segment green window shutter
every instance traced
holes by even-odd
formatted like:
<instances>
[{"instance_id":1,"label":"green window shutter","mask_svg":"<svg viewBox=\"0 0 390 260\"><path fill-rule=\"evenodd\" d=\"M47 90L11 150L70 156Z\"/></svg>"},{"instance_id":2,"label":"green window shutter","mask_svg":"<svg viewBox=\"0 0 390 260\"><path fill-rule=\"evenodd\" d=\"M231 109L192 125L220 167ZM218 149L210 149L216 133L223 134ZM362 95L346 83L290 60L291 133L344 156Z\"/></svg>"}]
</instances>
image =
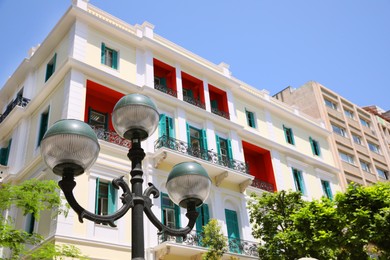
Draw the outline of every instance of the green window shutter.
<instances>
[{"instance_id":1,"label":"green window shutter","mask_svg":"<svg viewBox=\"0 0 390 260\"><path fill-rule=\"evenodd\" d=\"M211 107L217 109L218 109L218 104L217 100L211 100Z\"/></svg>"},{"instance_id":2,"label":"green window shutter","mask_svg":"<svg viewBox=\"0 0 390 260\"><path fill-rule=\"evenodd\" d=\"M105 64L106 57L105 56L105 51L106 47L104 43L102 43L101 46L101 63L104 64Z\"/></svg>"},{"instance_id":3,"label":"green window shutter","mask_svg":"<svg viewBox=\"0 0 390 260\"><path fill-rule=\"evenodd\" d=\"M295 144L294 136L292 128L291 127L289 131L290 131L291 140L293 145Z\"/></svg>"},{"instance_id":4,"label":"green window shutter","mask_svg":"<svg viewBox=\"0 0 390 260\"><path fill-rule=\"evenodd\" d=\"M231 140L229 139L227 139L227 145L228 151L227 149L229 159L232 160L233 158L232 148L231 144Z\"/></svg>"},{"instance_id":5,"label":"green window shutter","mask_svg":"<svg viewBox=\"0 0 390 260\"><path fill-rule=\"evenodd\" d=\"M175 209L174 207L175 213L175 220L176 228L180 228L181 227L180 218L180 208L179 206L175 204Z\"/></svg>"},{"instance_id":6,"label":"green window shutter","mask_svg":"<svg viewBox=\"0 0 390 260\"><path fill-rule=\"evenodd\" d=\"M217 151L219 158L221 154L220 143L220 139L218 135L216 135L216 139Z\"/></svg>"},{"instance_id":7,"label":"green window shutter","mask_svg":"<svg viewBox=\"0 0 390 260\"><path fill-rule=\"evenodd\" d=\"M300 190L302 193L302 194L306 195L306 191L303 178L302 173L301 171L296 170L297 179L299 183L300 189Z\"/></svg>"},{"instance_id":8,"label":"green window shutter","mask_svg":"<svg viewBox=\"0 0 390 260\"><path fill-rule=\"evenodd\" d=\"M160 80L160 85L161 85L165 87L167 87L166 80L165 78L159 78Z\"/></svg>"},{"instance_id":9,"label":"green window shutter","mask_svg":"<svg viewBox=\"0 0 390 260\"><path fill-rule=\"evenodd\" d=\"M315 154L315 149L314 145L313 140L310 136L309 138L310 144L311 145L312 153Z\"/></svg>"},{"instance_id":10,"label":"green window shutter","mask_svg":"<svg viewBox=\"0 0 390 260\"><path fill-rule=\"evenodd\" d=\"M5 158L6 148L0 148L0 164L6 166L5 162Z\"/></svg>"},{"instance_id":11,"label":"green window shutter","mask_svg":"<svg viewBox=\"0 0 390 260\"><path fill-rule=\"evenodd\" d=\"M190 131L190 127L188 123L186 123L187 138L187 142L189 147L191 146L191 140Z\"/></svg>"},{"instance_id":12,"label":"green window shutter","mask_svg":"<svg viewBox=\"0 0 390 260\"><path fill-rule=\"evenodd\" d=\"M206 204L202 204L202 206L197 208L196 207L196 211L200 214L199 215L196 221L196 230L200 232L201 231L202 231L203 226L207 224L208 223L210 219L209 216L209 212L208 205Z\"/></svg>"},{"instance_id":13,"label":"green window shutter","mask_svg":"<svg viewBox=\"0 0 390 260\"><path fill-rule=\"evenodd\" d=\"M203 129L201 131L201 144L203 149L206 150L208 149L207 140L206 131L207 130Z\"/></svg>"},{"instance_id":14,"label":"green window shutter","mask_svg":"<svg viewBox=\"0 0 390 260\"><path fill-rule=\"evenodd\" d=\"M118 52L114 50L112 52L112 67L113 69L117 69L118 67Z\"/></svg>"},{"instance_id":15,"label":"green window shutter","mask_svg":"<svg viewBox=\"0 0 390 260\"><path fill-rule=\"evenodd\" d=\"M27 219L28 223L27 229L26 231L30 234L32 234L34 231L35 222L35 218L33 214L31 213L30 212L27 216L28 220Z\"/></svg>"},{"instance_id":16,"label":"green window shutter","mask_svg":"<svg viewBox=\"0 0 390 260\"><path fill-rule=\"evenodd\" d=\"M236 211L225 209L225 215L227 228L229 244L229 251L231 252L240 253L239 245L240 241L239 227L238 224L237 215Z\"/></svg>"},{"instance_id":17,"label":"green window shutter","mask_svg":"<svg viewBox=\"0 0 390 260\"><path fill-rule=\"evenodd\" d=\"M288 129L283 125L284 135L285 133L285 139L288 144L289 142L288 133Z\"/></svg>"},{"instance_id":18,"label":"green window shutter","mask_svg":"<svg viewBox=\"0 0 390 260\"><path fill-rule=\"evenodd\" d=\"M100 178L97 178L96 181L96 185L95 200L95 214L98 214L99 196L100 192L99 194L100 180Z\"/></svg>"},{"instance_id":19,"label":"green window shutter","mask_svg":"<svg viewBox=\"0 0 390 260\"><path fill-rule=\"evenodd\" d=\"M8 165L8 161L11 147L12 139L10 139L8 146L4 151L4 159L3 163L5 163L2 165L6 166Z\"/></svg>"},{"instance_id":20,"label":"green window shutter","mask_svg":"<svg viewBox=\"0 0 390 260\"><path fill-rule=\"evenodd\" d=\"M169 135L168 133L169 137L174 138L175 138L175 130L173 124L173 119L169 117L167 117L168 123Z\"/></svg>"},{"instance_id":21,"label":"green window shutter","mask_svg":"<svg viewBox=\"0 0 390 260\"><path fill-rule=\"evenodd\" d=\"M116 191L114 187L111 182L108 185L108 214L113 214L115 212L116 208Z\"/></svg>"},{"instance_id":22,"label":"green window shutter","mask_svg":"<svg viewBox=\"0 0 390 260\"><path fill-rule=\"evenodd\" d=\"M332 200L333 199L333 195L331 190L330 185L328 181L321 180L322 187L323 191L326 196L327 197Z\"/></svg>"},{"instance_id":23,"label":"green window shutter","mask_svg":"<svg viewBox=\"0 0 390 260\"><path fill-rule=\"evenodd\" d=\"M38 146L40 146L41 141L43 137L47 130L48 124L49 112L46 112L42 114L41 117L39 132L38 141Z\"/></svg>"},{"instance_id":24,"label":"green window shutter","mask_svg":"<svg viewBox=\"0 0 390 260\"><path fill-rule=\"evenodd\" d=\"M51 73L52 75L55 71L56 67L56 61L57 53L55 53L53 58L52 61L52 73Z\"/></svg>"},{"instance_id":25,"label":"green window shutter","mask_svg":"<svg viewBox=\"0 0 390 260\"><path fill-rule=\"evenodd\" d=\"M165 136L167 135L166 130L166 115L164 114L160 114L159 125L159 137L161 137L165 135Z\"/></svg>"}]
</instances>

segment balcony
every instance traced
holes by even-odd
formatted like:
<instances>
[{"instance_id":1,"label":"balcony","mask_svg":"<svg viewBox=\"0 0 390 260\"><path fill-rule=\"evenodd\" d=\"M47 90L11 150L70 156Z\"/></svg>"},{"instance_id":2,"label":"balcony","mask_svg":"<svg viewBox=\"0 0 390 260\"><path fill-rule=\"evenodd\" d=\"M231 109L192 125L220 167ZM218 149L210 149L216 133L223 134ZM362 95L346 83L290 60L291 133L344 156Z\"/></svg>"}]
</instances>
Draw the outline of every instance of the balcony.
<instances>
[{"instance_id":1,"label":"balcony","mask_svg":"<svg viewBox=\"0 0 390 260\"><path fill-rule=\"evenodd\" d=\"M31 100L24 97L18 96L12 103L7 106L7 108L4 113L0 115L0 125L4 120L11 112L16 106L22 107L23 108L27 106L27 105L30 101Z\"/></svg>"},{"instance_id":2,"label":"balcony","mask_svg":"<svg viewBox=\"0 0 390 260\"><path fill-rule=\"evenodd\" d=\"M229 252L253 258L258 259L258 254L257 249L258 243L239 239L233 239L228 239L228 244ZM185 240L172 236L165 236L161 234L158 237L158 244L161 244L165 242L192 247L200 247L204 248L201 242L202 238L202 232L197 231L193 230L187 236ZM186 252L189 253L191 249L187 249Z\"/></svg>"},{"instance_id":3,"label":"balcony","mask_svg":"<svg viewBox=\"0 0 390 260\"><path fill-rule=\"evenodd\" d=\"M221 157L218 153L208 150L196 148L196 150L185 142L166 136L163 136L156 140L154 147L155 151L159 149L164 147L178 152L187 155L201 159L212 163L221 166L229 168L241 173L245 174L249 174L249 168L247 164L243 162L237 160L231 159L225 159Z\"/></svg>"},{"instance_id":4,"label":"balcony","mask_svg":"<svg viewBox=\"0 0 390 260\"><path fill-rule=\"evenodd\" d=\"M216 108L211 108L211 111L212 113L225 118L229 120L230 120L230 116L229 113L228 113L224 111L222 111Z\"/></svg>"},{"instance_id":5,"label":"balcony","mask_svg":"<svg viewBox=\"0 0 390 260\"><path fill-rule=\"evenodd\" d=\"M273 193L274 191L274 185L270 183L263 181L257 178L256 178L252 181L251 186L253 187L267 191Z\"/></svg>"},{"instance_id":6,"label":"balcony","mask_svg":"<svg viewBox=\"0 0 390 260\"><path fill-rule=\"evenodd\" d=\"M119 136L116 132L111 130L107 130L103 128L99 128L91 125L91 127L94 131L96 134L98 139L106 141L120 146L125 147L129 149L131 148L131 141L125 139Z\"/></svg>"},{"instance_id":7,"label":"balcony","mask_svg":"<svg viewBox=\"0 0 390 260\"><path fill-rule=\"evenodd\" d=\"M155 89L160 91L164 93L172 96L177 98L177 91L176 91L165 86L160 84L154 84L154 87Z\"/></svg>"},{"instance_id":8,"label":"balcony","mask_svg":"<svg viewBox=\"0 0 390 260\"><path fill-rule=\"evenodd\" d=\"M205 102L204 104L201 100L197 99L194 98L190 96L185 96L184 94L183 99L184 101L200 108L204 109L206 108L205 106Z\"/></svg>"}]
</instances>

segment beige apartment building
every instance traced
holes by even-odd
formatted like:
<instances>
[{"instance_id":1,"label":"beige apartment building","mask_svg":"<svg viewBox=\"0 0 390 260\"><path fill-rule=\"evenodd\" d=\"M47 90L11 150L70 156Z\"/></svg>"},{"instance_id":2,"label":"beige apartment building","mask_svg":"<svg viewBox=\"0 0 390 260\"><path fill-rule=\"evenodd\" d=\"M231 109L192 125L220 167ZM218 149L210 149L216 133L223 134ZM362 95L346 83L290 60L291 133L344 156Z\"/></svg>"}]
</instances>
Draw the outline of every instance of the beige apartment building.
<instances>
[{"instance_id":1,"label":"beige apartment building","mask_svg":"<svg viewBox=\"0 0 390 260\"><path fill-rule=\"evenodd\" d=\"M368 107L364 108L360 107L317 82L311 81L296 89L288 87L274 95L275 98L295 107L301 111L313 117L324 121L328 130L332 131L332 148L336 163L338 163L342 173L342 183L346 185L351 182L358 183L364 185L369 185L378 181L384 181L389 180L390 160L389 143L390 145L389 118L384 111L375 107Z\"/></svg>"}]
</instances>

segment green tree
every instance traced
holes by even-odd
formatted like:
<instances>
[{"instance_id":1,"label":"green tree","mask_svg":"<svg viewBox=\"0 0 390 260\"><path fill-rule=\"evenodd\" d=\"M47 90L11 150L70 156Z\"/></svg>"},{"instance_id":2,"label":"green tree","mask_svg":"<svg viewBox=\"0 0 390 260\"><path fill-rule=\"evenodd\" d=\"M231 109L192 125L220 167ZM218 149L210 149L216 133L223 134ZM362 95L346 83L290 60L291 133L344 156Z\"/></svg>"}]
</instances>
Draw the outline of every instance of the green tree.
<instances>
[{"instance_id":1,"label":"green tree","mask_svg":"<svg viewBox=\"0 0 390 260\"><path fill-rule=\"evenodd\" d=\"M32 214L38 222L41 212L46 210L53 211L54 210L53 214L67 214L69 207L62 205L58 186L56 182L52 180L43 180L31 179L17 185L7 184L0 185L0 211L3 212L11 208L11 206L15 206L20 209L24 215ZM45 253L47 257L39 259L60 259L59 254L71 256L71 252L78 256L83 256L72 246L59 247L54 245L51 247L48 242L34 252L28 252L26 245L38 245L43 241L43 237L36 233L30 233L23 230L16 229L14 224L11 218L0 215L0 247L8 248L12 251L11 259L19 259L24 255L33 258L34 254Z\"/></svg>"},{"instance_id":2,"label":"green tree","mask_svg":"<svg viewBox=\"0 0 390 260\"><path fill-rule=\"evenodd\" d=\"M207 260L218 260L222 258L223 254L228 251L227 242L227 238L222 234L221 227L216 219L211 219L203 228L203 236L201 241L203 246L208 248L207 252L203 254L202 259Z\"/></svg>"},{"instance_id":3,"label":"green tree","mask_svg":"<svg viewBox=\"0 0 390 260\"><path fill-rule=\"evenodd\" d=\"M390 259L390 211L390 183L378 183L369 187L350 185L345 193L337 194L334 201L325 198L308 202L302 200L300 192L282 191L275 193L266 193L261 196L252 195L253 200L249 203L250 219L253 226L253 236L263 242L259 247L259 254L261 259L297 259L305 256L320 259L370 259L370 255L374 253L381 259Z\"/></svg>"}]
</instances>

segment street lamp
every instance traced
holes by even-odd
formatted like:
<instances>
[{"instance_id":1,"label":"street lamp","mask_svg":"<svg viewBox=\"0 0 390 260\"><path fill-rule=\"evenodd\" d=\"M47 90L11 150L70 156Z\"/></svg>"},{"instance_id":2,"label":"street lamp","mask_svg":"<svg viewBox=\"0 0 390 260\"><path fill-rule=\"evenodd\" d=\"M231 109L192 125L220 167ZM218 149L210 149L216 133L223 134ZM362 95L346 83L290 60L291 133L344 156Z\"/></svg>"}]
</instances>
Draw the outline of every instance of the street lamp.
<instances>
[{"instance_id":1,"label":"street lamp","mask_svg":"<svg viewBox=\"0 0 390 260\"><path fill-rule=\"evenodd\" d=\"M82 174L93 165L99 155L100 147L96 135L89 125L79 120L69 119L57 121L52 127L48 129L41 142L41 152L45 162L54 173L62 177L59 185L72 209L78 214L79 221L83 223L83 218L99 223L106 224L115 227L115 221L123 216L131 207L132 211L132 259L144 260L144 240L143 211L161 234L185 237L191 231L195 224L198 214L195 208L202 205L209 195L211 185L211 181L206 171L198 162L186 162L175 165L168 176L166 186L169 196L173 202L187 209L186 217L190 220L185 228L175 229L162 224L151 210L152 205L151 194L155 198L159 198L159 191L151 182L144 192L142 186L143 180L142 161L146 155L141 147L141 141L145 140L156 130L159 119L159 114L155 105L148 97L138 94L131 94L121 98L117 103L112 114L112 122L117 133L122 137L131 141L132 145L127 155L131 163L131 190L122 177L112 180L113 185L116 189L120 187L123 191L121 198L123 204L121 208L111 215L96 215L86 210L78 204L73 194L73 190L76 185L74 177Z\"/></svg>"}]
</instances>

